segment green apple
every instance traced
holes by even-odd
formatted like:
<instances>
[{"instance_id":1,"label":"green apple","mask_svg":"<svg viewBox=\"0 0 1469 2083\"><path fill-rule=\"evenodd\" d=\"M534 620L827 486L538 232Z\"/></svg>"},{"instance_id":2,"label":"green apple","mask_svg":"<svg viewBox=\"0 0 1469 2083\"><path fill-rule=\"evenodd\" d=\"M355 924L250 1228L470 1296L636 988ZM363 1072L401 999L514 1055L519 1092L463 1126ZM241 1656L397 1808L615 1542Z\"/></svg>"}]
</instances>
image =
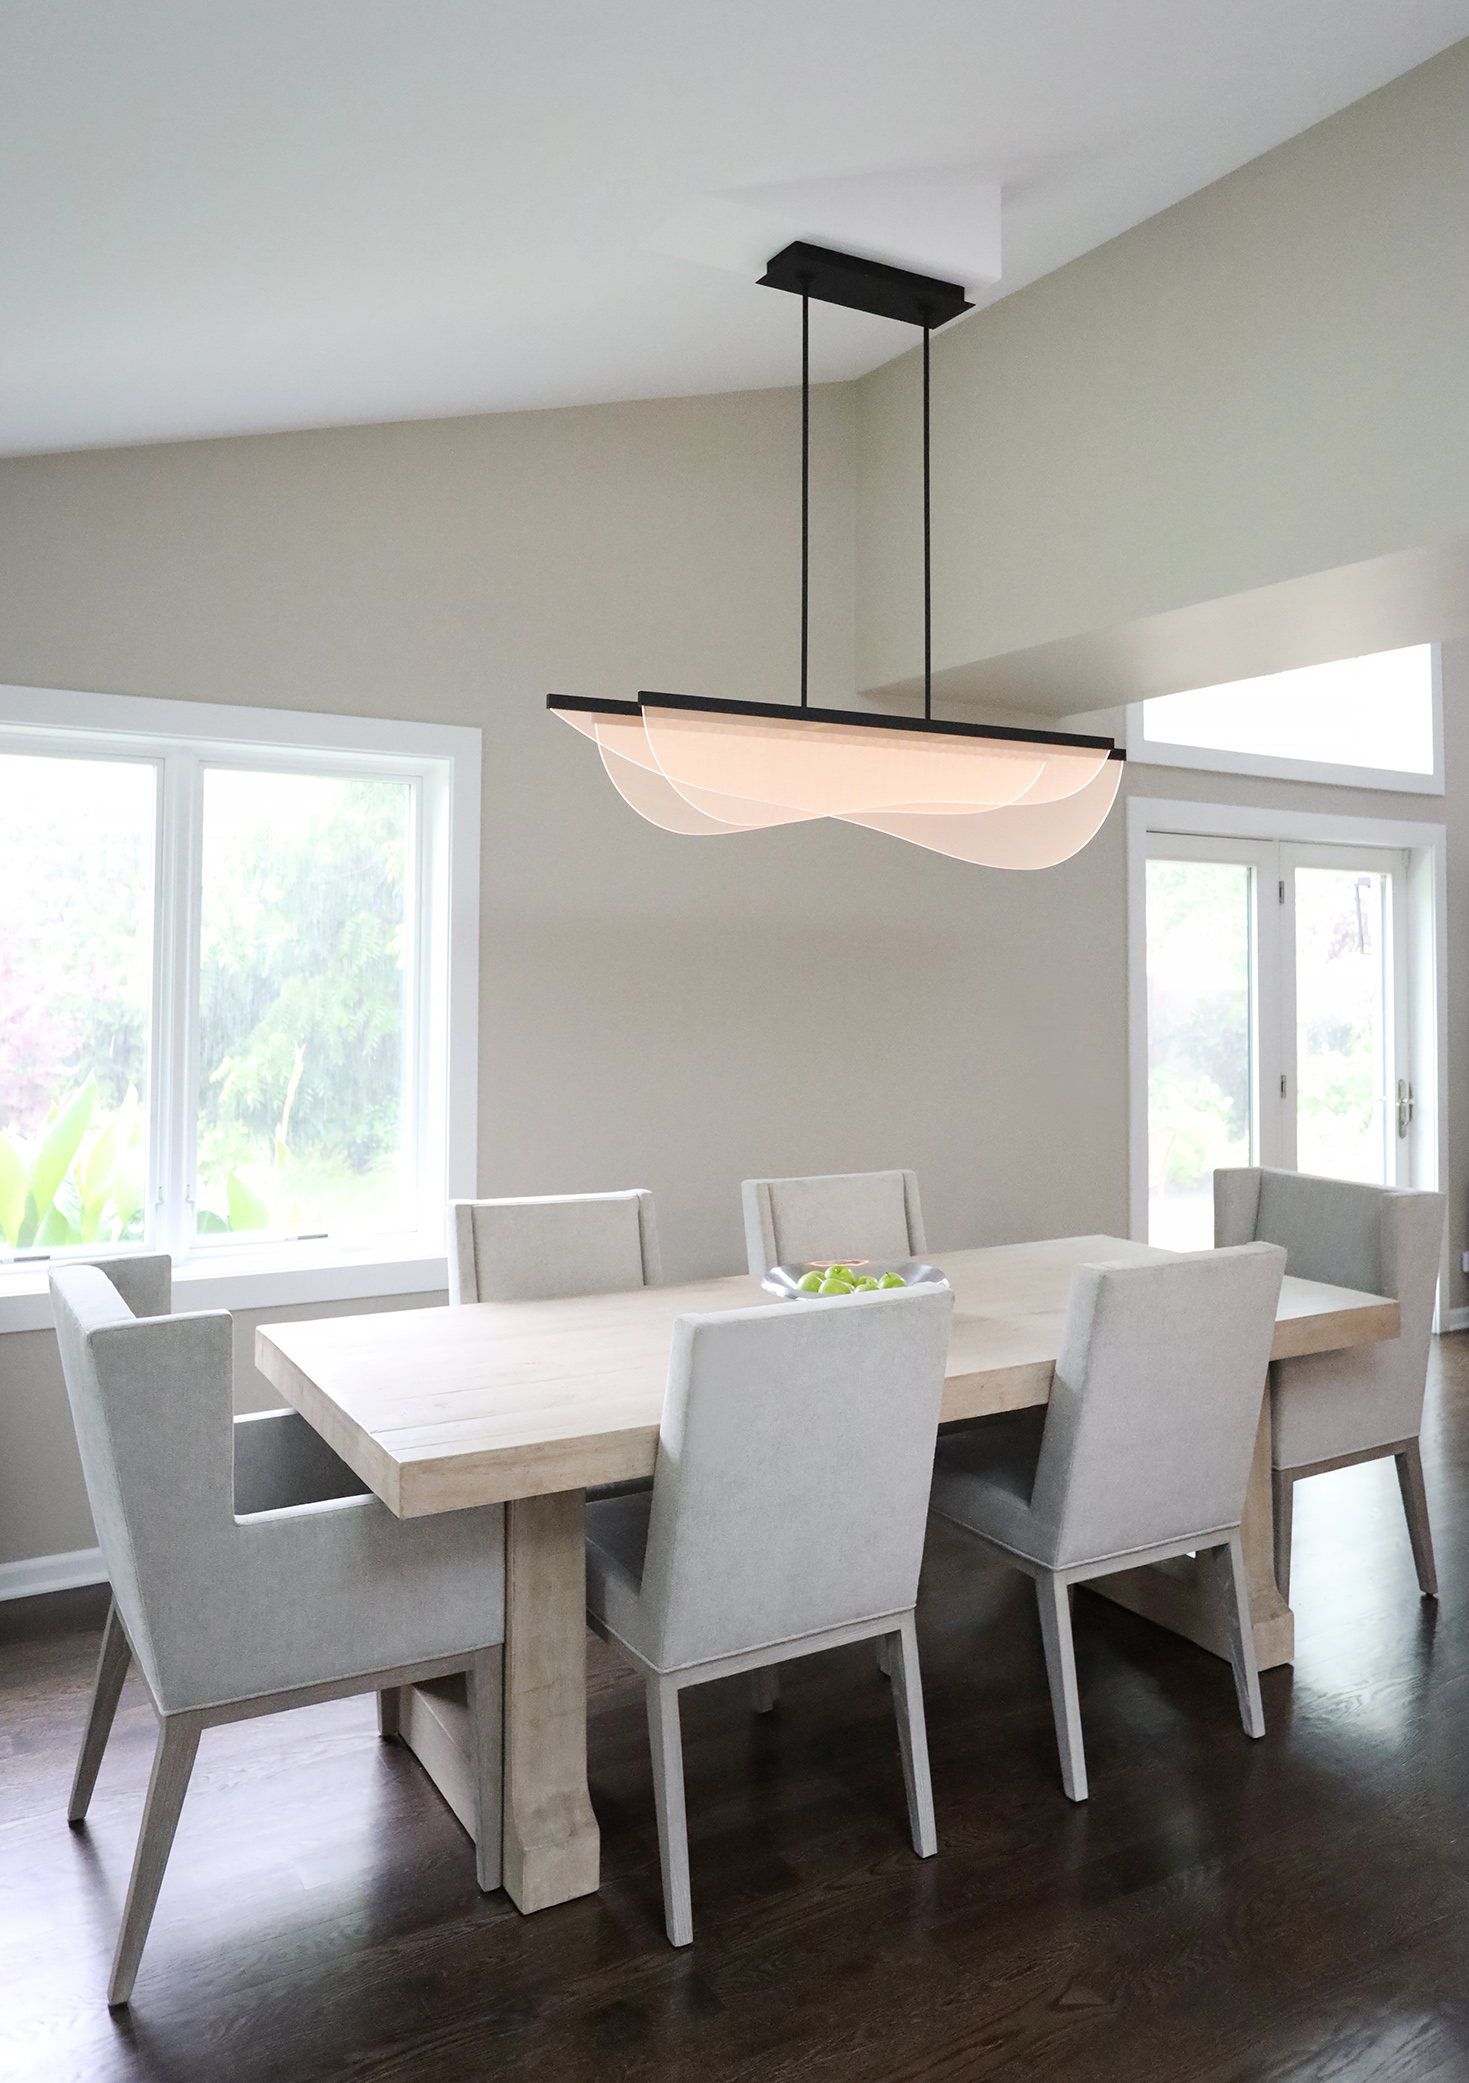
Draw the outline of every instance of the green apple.
<instances>
[{"instance_id":1,"label":"green apple","mask_svg":"<svg viewBox=\"0 0 1469 2083\"><path fill-rule=\"evenodd\" d=\"M875 1291L879 1288L880 1282L877 1278L870 1276L865 1276L855 1281L855 1292Z\"/></svg>"},{"instance_id":2,"label":"green apple","mask_svg":"<svg viewBox=\"0 0 1469 2083\"><path fill-rule=\"evenodd\" d=\"M905 1288L907 1284L902 1276L893 1271L882 1276L878 1285L884 1289L890 1289Z\"/></svg>"},{"instance_id":3,"label":"green apple","mask_svg":"<svg viewBox=\"0 0 1469 2083\"><path fill-rule=\"evenodd\" d=\"M820 1290L823 1277L821 1273L813 1271L802 1276L796 1284L797 1290L806 1293L814 1293Z\"/></svg>"},{"instance_id":4,"label":"green apple","mask_svg":"<svg viewBox=\"0 0 1469 2083\"><path fill-rule=\"evenodd\" d=\"M828 1276L822 1283L818 1291L822 1296L851 1294L855 1291L853 1284L849 1281Z\"/></svg>"}]
</instances>

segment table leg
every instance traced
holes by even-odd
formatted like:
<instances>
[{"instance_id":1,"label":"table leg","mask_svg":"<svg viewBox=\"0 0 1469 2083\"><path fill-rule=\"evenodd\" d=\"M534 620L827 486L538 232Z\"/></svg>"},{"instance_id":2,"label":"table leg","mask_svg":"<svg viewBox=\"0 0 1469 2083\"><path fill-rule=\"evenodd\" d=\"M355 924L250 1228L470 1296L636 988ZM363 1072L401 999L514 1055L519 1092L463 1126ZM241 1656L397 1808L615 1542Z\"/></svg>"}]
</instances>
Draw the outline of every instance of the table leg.
<instances>
[{"instance_id":1,"label":"table leg","mask_svg":"<svg viewBox=\"0 0 1469 2083\"><path fill-rule=\"evenodd\" d=\"M524 1913L593 1893L599 1886L600 1838L586 1783L586 1705L584 1495L581 1490L512 1501L506 1505L506 1567L504 1887Z\"/></svg>"},{"instance_id":2,"label":"table leg","mask_svg":"<svg viewBox=\"0 0 1469 2083\"><path fill-rule=\"evenodd\" d=\"M1271 1496L1271 1411L1267 1383L1248 1483L1241 1529L1258 1666L1267 1669L1291 1663L1294 1655L1294 1616L1276 1584ZM1086 1588L1182 1635L1223 1658L1229 1657L1227 1630L1212 1583L1199 1561L1185 1557L1092 1580Z\"/></svg>"}]
</instances>

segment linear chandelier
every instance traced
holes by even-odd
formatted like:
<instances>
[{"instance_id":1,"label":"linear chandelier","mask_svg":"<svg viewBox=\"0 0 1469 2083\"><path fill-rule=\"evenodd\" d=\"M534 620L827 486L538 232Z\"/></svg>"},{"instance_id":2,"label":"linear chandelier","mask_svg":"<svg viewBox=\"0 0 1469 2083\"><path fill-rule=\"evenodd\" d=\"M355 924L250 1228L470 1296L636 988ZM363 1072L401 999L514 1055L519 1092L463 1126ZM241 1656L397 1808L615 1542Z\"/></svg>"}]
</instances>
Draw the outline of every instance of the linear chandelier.
<instances>
[{"instance_id":1,"label":"linear chandelier","mask_svg":"<svg viewBox=\"0 0 1469 2083\"><path fill-rule=\"evenodd\" d=\"M1096 834L1116 798L1124 755L1111 738L934 720L932 713L929 349L931 332L969 307L959 286L797 241L769 262L762 284L799 294L802 302L802 459L800 706L642 692L634 702L551 694L547 707L597 743L608 776L626 802L646 820L670 832L707 837L826 817L859 824L966 862L1013 869L1042 869L1071 857ZM922 718L810 707L808 700L809 602L809 307L812 297L921 326L923 338L924 711Z\"/></svg>"}]
</instances>

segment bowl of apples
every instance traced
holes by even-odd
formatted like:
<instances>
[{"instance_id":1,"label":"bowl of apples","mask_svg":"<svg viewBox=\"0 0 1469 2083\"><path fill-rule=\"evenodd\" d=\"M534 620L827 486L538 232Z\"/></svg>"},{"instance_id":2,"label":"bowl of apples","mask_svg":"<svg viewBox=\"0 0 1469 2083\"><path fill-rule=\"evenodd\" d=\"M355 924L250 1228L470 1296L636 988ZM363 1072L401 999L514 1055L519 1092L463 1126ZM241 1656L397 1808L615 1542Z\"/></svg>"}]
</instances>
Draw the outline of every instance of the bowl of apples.
<instances>
[{"instance_id":1,"label":"bowl of apples","mask_svg":"<svg viewBox=\"0 0 1469 2083\"><path fill-rule=\"evenodd\" d=\"M815 1296L830 1297L945 1283L945 1274L935 1266L913 1259L897 1262L854 1259L785 1264L773 1266L761 1282L763 1288L782 1299L801 1301Z\"/></svg>"}]
</instances>

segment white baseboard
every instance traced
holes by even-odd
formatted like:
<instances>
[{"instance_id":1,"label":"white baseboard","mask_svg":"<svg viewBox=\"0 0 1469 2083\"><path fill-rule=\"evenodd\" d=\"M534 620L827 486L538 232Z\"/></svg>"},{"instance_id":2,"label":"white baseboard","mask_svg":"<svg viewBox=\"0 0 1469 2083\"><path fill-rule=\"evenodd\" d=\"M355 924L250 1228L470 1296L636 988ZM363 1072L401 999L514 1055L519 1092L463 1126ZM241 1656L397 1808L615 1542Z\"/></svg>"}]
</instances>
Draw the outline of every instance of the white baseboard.
<instances>
[{"instance_id":1,"label":"white baseboard","mask_svg":"<svg viewBox=\"0 0 1469 2083\"><path fill-rule=\"evenodd\" d=\"M24 1559L0 1564L0 1601L34 1596L106 1582L108 1578L99 1546L87 1549Z\"/></svg>"},{"instance_id":2,"label":"white baseboard","mask_svg":"<svg viewBox=\"0 0 1469 2083\"><path fill-rule=\"evenodd\" d=\"M1469 1306L1462 1306L1448 1310L1447 1329L1451 1332L1459 1332L1469 1330Z\"/></svg>"}]
</instances>

